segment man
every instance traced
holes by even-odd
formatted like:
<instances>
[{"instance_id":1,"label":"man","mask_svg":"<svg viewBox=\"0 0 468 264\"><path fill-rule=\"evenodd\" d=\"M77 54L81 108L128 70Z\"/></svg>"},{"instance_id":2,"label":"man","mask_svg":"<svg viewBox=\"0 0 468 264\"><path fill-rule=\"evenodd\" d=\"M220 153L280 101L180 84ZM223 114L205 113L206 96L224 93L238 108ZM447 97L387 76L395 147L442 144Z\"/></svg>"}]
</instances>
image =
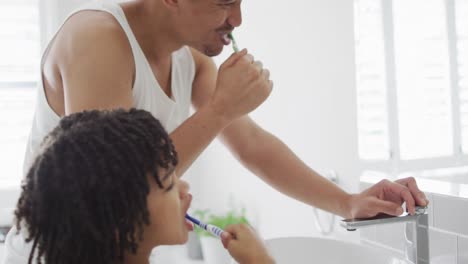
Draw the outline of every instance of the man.
<instances>
[{"instance_id":1,"label":"man","mask_svg":"<svg viewBox=\"0 0 468 264\"><path fill-rule=\"evenodd\" d=\"M309 168L281 141L257 125L247 114L260 105L268 96L273 86L269 78L269 71L246 50L235 53L223 63L218 71L210 57L219 54L230 41L226 35L241 24L241 0L136 0L120 4L98 3L85 7L68 18L44 53L42 69L42 85L39 90L38 104L25 163L26 170L36 154L41 139L58 123L60 117L85 110L96 109L137 108L149 111L158 119L169 132L179 155L179 162L175 173L181 177L194 160L218 134L224 143L243 164L266 182L282 192L296 199L346 218L375 216L379 211L395 216L404 212L400 205L405 202L410 213L415 213L415 205L427 205L426 197L418 188L413 178L402 179L396 182L384 181L359 194L348 194ZM188 119L189 104L195 106L196 112Z\"/></svg>"}]
</instances>

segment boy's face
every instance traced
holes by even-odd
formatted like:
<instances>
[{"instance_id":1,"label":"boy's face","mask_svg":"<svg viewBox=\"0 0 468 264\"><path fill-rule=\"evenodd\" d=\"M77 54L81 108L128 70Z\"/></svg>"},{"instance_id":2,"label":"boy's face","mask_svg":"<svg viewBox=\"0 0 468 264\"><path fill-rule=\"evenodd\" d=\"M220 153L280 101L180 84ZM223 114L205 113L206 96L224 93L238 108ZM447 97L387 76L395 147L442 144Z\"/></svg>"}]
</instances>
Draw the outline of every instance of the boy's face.
<instances>
[{"instance_id":1,"label":"boy's face","mask_svg":"<svg viewBox=\"0 0 468 264\"><path fill-rule=\"evenodd\" d=\"M186 242L188 238L188 232L193 230L193 226L186 221L185 216L191 202L192 198L189 192L189 186L187 182L178 179L174 172L170 172L166 178L163 172L161 179L163 186L162 190L157 184L153 178L149 178L150 193L147 198L147 203L150 216L150 224L144 229L144 242L153 245L151 246L163 245L182 244Z\"/></svg>"},{"instance_id":2,"label":"boy's face","mask_svg":"<svg viewBox=\"0 0 468 264\"><path fill-rule=\"evenodd\" d=\"M221 53L224 45L229 45L230 41L227 36L234 28L240 26L242 19L240 5L242 0L181 0L177 14L177 19L179 34L183 39L186 44L198 50L208 56L215 56Z\"/></svg>"}]
</instances>

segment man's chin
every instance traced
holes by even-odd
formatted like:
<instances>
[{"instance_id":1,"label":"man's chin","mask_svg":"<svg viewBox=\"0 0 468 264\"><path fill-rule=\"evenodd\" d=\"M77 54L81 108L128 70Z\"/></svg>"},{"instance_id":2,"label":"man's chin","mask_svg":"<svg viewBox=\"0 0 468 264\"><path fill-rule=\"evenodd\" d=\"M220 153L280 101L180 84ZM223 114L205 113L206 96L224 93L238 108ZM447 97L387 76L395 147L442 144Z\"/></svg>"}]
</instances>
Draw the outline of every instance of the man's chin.
<instances>
[{"instance_id":1,"label":"man's chin","mask_svg":"<svg viewBox=\"0 0 468 264\"><path fill-rule=\"evenodd\" d=\"M210 49L205 50L204 54L207 56L212 57L218 56L223 50L223 48L222 48L218 50L208 50Z\"/></svg>"},{"instance_id":2,"label":"man's chin","mask_svg":"<svg viewBox=\"0 0 468 264\"><path fill-rule=\"evenodd\" d=\"M213 47L209 46L205 46L199 47L193 46L193 48L194 48L205 55L209 57L214 57L220 55L223 50L224 46Z\"/></svg>"}]
</instances>

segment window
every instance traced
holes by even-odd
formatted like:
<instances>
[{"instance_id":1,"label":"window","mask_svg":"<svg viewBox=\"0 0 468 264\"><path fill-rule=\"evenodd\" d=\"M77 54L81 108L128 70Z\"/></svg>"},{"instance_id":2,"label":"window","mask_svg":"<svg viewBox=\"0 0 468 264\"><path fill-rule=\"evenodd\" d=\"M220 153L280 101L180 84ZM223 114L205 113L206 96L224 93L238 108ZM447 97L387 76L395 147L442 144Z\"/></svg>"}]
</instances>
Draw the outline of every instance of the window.
<instances>
[{"instance_id":1,"label":"window","mask_svg":"<svg viewBox=\"0 0 468 264\"><path fill-rule=\"evenodd\" d=\"M460 101L460 107L461 111L460 115L461 119L462 139L462 149L464 153L468 153L468 1L464 0L456 0L456 31L457 37L456 48L457 56L458 82Z\"/></svg>"},{"instance_id":2,"label":"window","mask_svg":"<svg viewBox=\"0 0 468 264\"><path fill-rule=\"evenodd\" d=\"M444 0L412 0L408 1L394 0L393 11L395 71L397 101L397 115L399 131L400 156L403 160L453 155L451 103L451 85L450 81L447 27Z\"/></svg>"},{"instance_id":3,"label":"window","mask_svg":"<svg viewBox=\"0 0 468 264\"><path fill-rule=\"evenodd\" d=\"M0 5L0 128L0 186L18 185L22 177L22 167L27 139L31 126L34 109L36 84L38 75L40 50L39 23L39 5L38 0L1 0Z\"/></svg>"},{"instance_id":4,"label":"window","mask_svg":"<svg viewBox=\"0 0 468 264\"><path fill-rule=\"evenodd\" d=\"M458 165L468 151L468 0L355 0L356 84L357 82L359 153L361 160L374 161L392 161L393 167L424 168L429 164L435 167Z\"/></svg>"},{"instance_id":5,"label":"window","mask_svg":"<svg viewBox=\"0 0 468 264\"><path fill-rule=\"evenodd\" d=\"M358 128L359 154L362 159L389 159L389 137L387 109L386 73L385 68L385 52L382 15L382 8L379 2L374 0L361 0L355 2L356 65L358 95L357 99L358 105Z\"/></svg>"}]
</instances>

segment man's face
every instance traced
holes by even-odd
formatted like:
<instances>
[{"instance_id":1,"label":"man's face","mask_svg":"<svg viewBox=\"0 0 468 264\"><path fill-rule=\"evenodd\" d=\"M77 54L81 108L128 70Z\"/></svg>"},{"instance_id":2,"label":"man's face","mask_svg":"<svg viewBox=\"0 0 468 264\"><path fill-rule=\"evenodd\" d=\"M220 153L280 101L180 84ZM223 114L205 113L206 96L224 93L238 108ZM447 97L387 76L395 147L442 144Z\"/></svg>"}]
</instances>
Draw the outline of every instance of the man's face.
<instances>
[{"instance_id":1,"label":"man's face","mask_svg":"<svg viewBox=\"0 0 468 264\"><path fill-rule=\"evenodd\" d=\"M208 56L215 56L221 53L224 45L229 45L230 41L227 36L234 28L240 26L242 20L240 6L242 0L180 0L180 12L178 12L178 23L177 27L181 37L186 44L198 50Z\"/></svg>"}]
</instances>

